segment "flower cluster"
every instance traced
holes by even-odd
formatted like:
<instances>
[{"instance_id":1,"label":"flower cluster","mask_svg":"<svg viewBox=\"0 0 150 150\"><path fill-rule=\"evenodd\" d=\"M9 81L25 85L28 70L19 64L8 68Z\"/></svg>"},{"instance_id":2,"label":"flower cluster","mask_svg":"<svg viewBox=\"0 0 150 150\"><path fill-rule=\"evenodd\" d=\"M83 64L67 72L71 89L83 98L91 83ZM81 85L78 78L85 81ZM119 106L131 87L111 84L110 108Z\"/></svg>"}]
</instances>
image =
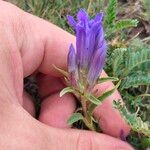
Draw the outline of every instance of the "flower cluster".
<instances>
[{"instance_id":1,"label":"flower cluster","mask_svg":"<svg viewBox=\"0 0 150 150\"><path fill-rule=\"evenodd\" d=\"M87 89L92 89L95 84L104 66L107 52L107 44L105 39L104 38L104 33L102 21L103 19L103 13L100 13L96 15L94 19L90 19L88 15L85 10L82 9L78 11L77 18L77 23L75 20L72 16L68 16L68 20L70 24L74 29L76 33L76 50L73 45L72 43L70 46L68 56L68 71L70 75L70 81L72 86L83 87Z\"/></svg>"}]
</instances>

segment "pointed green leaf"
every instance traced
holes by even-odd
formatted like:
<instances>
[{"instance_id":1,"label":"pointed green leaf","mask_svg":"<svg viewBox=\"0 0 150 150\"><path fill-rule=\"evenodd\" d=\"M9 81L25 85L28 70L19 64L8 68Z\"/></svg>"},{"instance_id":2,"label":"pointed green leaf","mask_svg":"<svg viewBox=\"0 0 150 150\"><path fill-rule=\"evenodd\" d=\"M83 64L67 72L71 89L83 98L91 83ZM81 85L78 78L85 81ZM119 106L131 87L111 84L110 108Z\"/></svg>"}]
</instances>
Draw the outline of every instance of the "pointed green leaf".
<instances>
[{"instance_id":1,"label":"pointed green leaf","mask_svg":"<svg viewBox=\"0 0 150 150\"><path fill-rule=\"evenodd\" d=\"M106 98L112 94L119 86L121 82L120 80L115 87L114 89L113 87L113 89L106 92L101 95L100 97L96 98L96 97L92 95L85 97L90 101L91 101L93 105L91 106L95 108L94 104L95 106L96 104L96 106L101 104L105 99ZM93 109L92 107L91 109Z\"/></svg>"},{"instance_id":2,"label":"pointed green leaf","mask_svg":"<svg viewBox=\"0 0 150 150\"><path fill-rule=\"evenodd\" d=\"M133 87L137 87L141 85L150 85L150 73L149 73L139 72L141 73L136 73L129 75L125 78L124 79L121 85L121 90L126 89Z\"/></svg>"},{"instance_id":3,"label":"pointed green leaf","mask_svg":"<svg viewBox=\"0 0 150 150\"><path fill-rule=\"evenodd\" d=\"M140 94L142 95L138 95L137 97L150 97L150 94Z\"/></svg>"},{"instance_id":4,"label":"pointed green leaf","mask_svg":"<svg viewBox=\"0 0 150 150\"><path fill-rule=\"evenodd\" d=\"M125 70L124 74L127 76L128 75L134 71L134 72L141 71L141 69L143 73L146 72L148 72L149 75L150 58L150 48L146 48L142 47L144 48L138 48L140 49L136 48L132 50L133 49L129 48L128 47L127 52L124 62L125 60Z\"/></svg>"},{"instance_id":5,"label":"pointed green leaf","mask_svg":"<svg viewBox=\"0 0 150 150\"><path fill-rule=\"evenodd\" d=\"M138 117L137 113L130 113L124 104L121 103L121 101L113 101L114 107L119 110L119 111L122 116L130 126L133 131L140 133L146 136L146 137L150 137L150 131L149 127L150 127L148 122L141 121L143 120L139 117Z\"/></svg>"},{"instance_id":6,"label":"pointed green leaf","mask_svg":"<svg viewBox=\"0 0 150 150\"><path fill-rule=\"evenodd\" d=\"M98 125L98 120L97 120L92 116L91 118L93 122L97 123Z\"/></svg>"},{"instance_id":7,"label":"pointed green leaf","mask_svg":"<svg viewBox=\"0 0 150 150\"><path fill-rule=\"evenodd\" d=\"M109 81L118 81L119 79L115 77L102 77L104 78L99 78L98 81L98 83L101 83Z\"/></svg>"},{"instance_id":8,"label":"pointed green leaf","mask_svg":"<svg viewBox=\"0 0 150 150\"><path fill-rule=\"evenodd\" d=\"M113 76L117 76L117 77L121 75L122 77L123 75L122 71L124 68L124 60L127 49L128 48L118 48L114 50L111 55L110 60L112 62L110 62L112 65L112 70Z\"/></svg>"},{"instance_id":9,"label":"pointed green leaf","mask_svg":"<svg viewBox=\"0 0 150 150\"><path fill-rule=\"evenodd\" d=\"M68 77L68 72L66 72L66 71L59 68L54 65L53 65L56 70L65 76Z\"/></svg>"},{"instance_id":10,"label":"pointed green leaf","mask_svg":"<svg viewBox=\"0 0 150 150\"><path fill-rule=\"evenodd\" d=\"M92 103L92 105L91 103L88 109L89 116L90 115L92 115L94 110L95 109L97 105L96 105Z\"/></svg>"},{"instance_id":11,"label":"pointed green leaf","mask_svg":"<svg viewBox=\"0 0 150 150\"><path fill-rule=\"evenodd\" d=\"M76 122L80 120L84 120L82 119L84 118L81 113L74 113L68 120L67 122L69 126L70 125L71 125Z\"/></svg>"},{"instance_id":12,"label":"pointed green leaf","mask_svg":"<svg viewBox=\"0 0 150 150\"><path fill-rule=\"evenodd\" d=\"M102 102L109 96L115 92L115 91L119 86L121 82L120 80L115 87L115 88L112 89L104 93L99 97L98 98L99 101Z\"/></svg>"},{"instance_id":13,"label":"pointed green leaf","mask_svg":"<svg viewBox=\"0 0 150 150\"><path fill-rule=\"evenodd\" d=\"M91 96L87 98L87 99L97 106L97 105L101 104L101 101L94 96L92 94Z\"/></svg>"},{"instance_id":14,"label":"pointed green leaf","mask_svg":"<svg viewBox=\"0 0 150 150\"><path fill-rule=\"evenodd\" d=\"M113 26L113 24L116 18L117 8L117 3L118 5L117 0L109 0L108 3L105 14L104 23L105 27L108 28L112 28Z\"/></svg>"},{"instance_id":15,"label":"pointed green leaf","mask_svg":"<svg viewBox=\"0 0 150 150\"><path fill-rule=\"evenodd\" d=\"M62 97L64 94L69 93L73 93L74 91L72 87L67 87L63 89L60 93L60 97Z\"/></svg>"},{"instance_id":16,"label":"pointed green leaf","mask_svg":"<svg viewBox=\"0 0 150 150\"><path fill-rule=\"evenodd\" d=\"M114 27L114 31L119 31L126 28L131 27L136 27L138 23L138 20L134 19L123 19L125 20L120 20L116 22Z\"/></svg>"}]
</instances>

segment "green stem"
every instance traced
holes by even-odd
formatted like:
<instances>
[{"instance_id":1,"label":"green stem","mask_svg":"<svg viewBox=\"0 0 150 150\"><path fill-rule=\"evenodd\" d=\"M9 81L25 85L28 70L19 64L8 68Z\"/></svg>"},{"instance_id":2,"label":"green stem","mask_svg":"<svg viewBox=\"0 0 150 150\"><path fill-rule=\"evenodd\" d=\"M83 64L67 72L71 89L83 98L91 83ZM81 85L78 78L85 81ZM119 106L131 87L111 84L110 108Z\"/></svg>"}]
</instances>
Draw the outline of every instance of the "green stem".
<instances>
[{"instance_id":1,"label":"green stem","mask_svg":"<svg viewBox=\"0 0 150 150\"><path fill-rule=\"evenodd\" d=\"M83 97L82 95L81 97L81 103L84 116L87 118L87 112L86 101Z\"/></svg>"},{"instance_id":2,"label":"green stem","mask_svg":"<svg viewBox=\"0 0 150 150\"><path fill-rule=\"evenodd\" d=\"M150 93L149 92L149 85L147 85L145 93L146 94Z\"/></svg>"},{"instance_id":3,"label":"green stem","mask_svg":"<svg viewBox=\"0 0 150 150\"><path fill-rule=\"evenodd\" d=\"M89 123L87 119L85 117L83 120L86 126L92 131L96 131L95 127L93 126L93 122Z\"/></svg>"},{"instance_id":4,"label":"green stem","mask_svg":"<svg viewBox=\"0 0 150 150\"><path fill-rule=\"evenodd\" d=\"M93 114L93 112L96 107L96 105L92 103L89 107L88 111L90 116L94 115Z\"/></svg>"},{"instance_id":5,"label":"green stem","mask_svg":"<svg viewBox=\"0 0 150 150\"><path fill-rule=\"evenodd\" d=\"M85 117L83 120L85 124L90 130L95 131L96 129L94 127L92 119L92 116L88 114L87 107L87 100L83 97L85 96L81 96L81 103L84 117Z\"/></svg>"}]
</instances>

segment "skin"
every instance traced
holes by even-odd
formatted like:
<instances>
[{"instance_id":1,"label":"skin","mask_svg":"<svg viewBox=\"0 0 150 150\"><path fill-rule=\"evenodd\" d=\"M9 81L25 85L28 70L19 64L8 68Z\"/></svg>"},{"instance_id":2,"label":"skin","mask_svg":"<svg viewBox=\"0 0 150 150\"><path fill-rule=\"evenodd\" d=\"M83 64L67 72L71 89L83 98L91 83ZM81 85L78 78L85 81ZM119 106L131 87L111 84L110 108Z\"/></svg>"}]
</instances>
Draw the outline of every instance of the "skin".
<instances>
[{"instance_id":1,"label":"skin","mask_svg":"<svg viewBox=\"0 0 150 150\"><path fill-rule=\"evenodd\" d=\"M99 150L97 149L106 150L132 150L133 148L126 143L118 139L121 130L123 130L125 135L128 135L130 129L120 116L119 112L112 109L112 99L121 99L120 94L116 91L111 97L107 98L103 105L99 107L97 107L94 113L96 118L99 120L104 133L98 133L74 129L70 129L65 121L69 118L76 108L76 103L74 97L71 95L66 95L61 98L58 96L60 91L64 86L58 73L52 66L54 64L59 67L65 69L66 67L66 60L68 49L70 43L75 43L75 37L52 24L41 19L24 12L15 6L4 1L0 1L0 86L0 134L1 132L0 140L0 144L3 149L4 150L12 149L10 150L49 150L47 149L56 150L62 149L65 150ZM37 76L38 84L40 86L39 91L43 99L41 108L41 112L38 121L34 117L35 112L33 104L29 95L23 91L23 78L33 74ZM110 81L102 85L97 85L96 89L98 89L98 95L102 94L107 89L113 88L113 85ZM107 76L103 71L102 76Z\"/></svg>"}]
</instances>

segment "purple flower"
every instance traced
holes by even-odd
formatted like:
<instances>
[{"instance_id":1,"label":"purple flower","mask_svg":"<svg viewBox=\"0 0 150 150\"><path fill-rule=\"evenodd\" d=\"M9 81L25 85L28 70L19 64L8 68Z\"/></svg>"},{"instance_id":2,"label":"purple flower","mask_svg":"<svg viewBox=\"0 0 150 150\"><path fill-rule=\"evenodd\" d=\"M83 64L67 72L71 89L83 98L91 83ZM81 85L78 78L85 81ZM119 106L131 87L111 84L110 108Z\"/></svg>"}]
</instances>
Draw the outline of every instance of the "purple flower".
<instances>
[{"instance_id":1,"label":"purple flower","mask_svg":"<svg viewBox=\"0 0 150 150\"><path fill-rule=\"evenodd\" d=\"M74 48L72 44L71 44L68 55L68 70L72 77L73 76L74 76L74 80L85 86L93 87L95 84L104 66L106 57L107 49L107 44L105 39L104 38L104 34L102 22L103 17L103 13L100 13L96 15L94 19L90 19L88 15L85 10L81 9L78 13L77 16L77 20L76 22L72 16L68 16L68 20L70 24L74 29L76 33L76 49Z\"/></svg>"}]
</instances>

